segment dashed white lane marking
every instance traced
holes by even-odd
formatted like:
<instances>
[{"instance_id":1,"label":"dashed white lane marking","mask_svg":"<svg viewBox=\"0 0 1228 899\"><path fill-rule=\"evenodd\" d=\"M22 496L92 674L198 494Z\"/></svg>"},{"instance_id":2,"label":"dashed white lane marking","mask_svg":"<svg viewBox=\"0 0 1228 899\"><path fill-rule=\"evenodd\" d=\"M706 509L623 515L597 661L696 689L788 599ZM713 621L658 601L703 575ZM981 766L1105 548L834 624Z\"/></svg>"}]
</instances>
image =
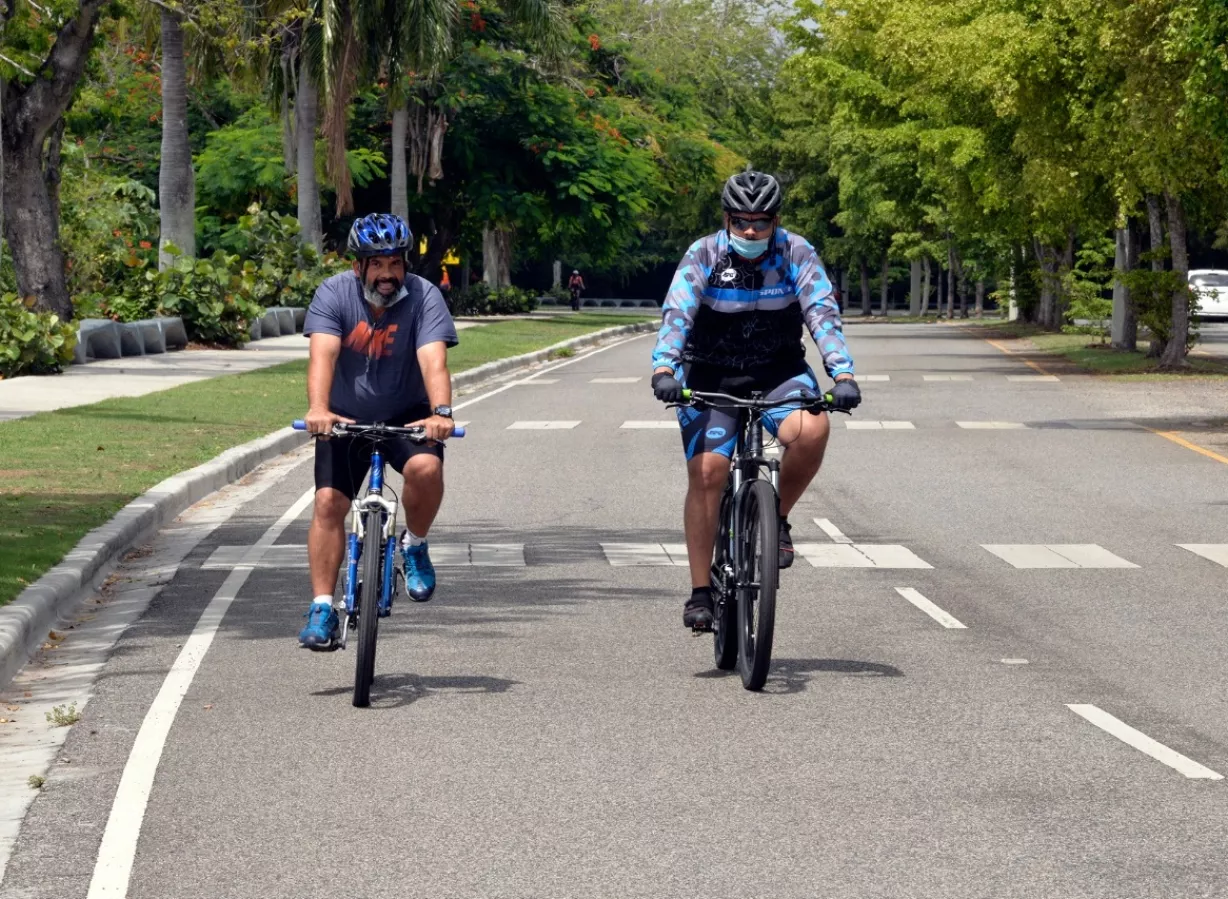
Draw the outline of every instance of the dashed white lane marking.
<instances>
[{"instance_id":1,"label":"dashed white lane marking","mask_svg":"<svg viewBox=\"0 0 1228 899\"><path fill-rule=\"evenodd\" d=\"M1094 705L1088 704L1067 704L1068 708L1089 722L1141 752L1179 772L1187 778L1194 779L1221 780L1222 775L1183 755L1151 738Z\"/></svg>"},{"instance_id":2,"label":"dashed white lane marking","mask_svg":"<svg viewBox=\"0 0 1228 899\"><path fill-rule=\"evenodd\" d=\"M517 421L508 426L507 429L512 430L542 430L573 429L581 423L580 421Z\"/></svg>"},{"instance_id":3,"label":"dashed white lane marking","mask_svg":"<svg viewBox=\"0 0 1228 899\"><path fill-rule=\"evenodd\" d=\"M1029 664L1029 660L1020 658L1004 658L1000 660L1002 664L1013 665L1024 665Z\"/></svg>"},{"instance_id":4,"label":"dashed white lane marking","mask_svg":"<svg viewBox=\"0 0 1228 899\"><path fill-rule=\"evenodd\" d=\"M1079 568L1116 569L1132 569L1140 567L1095 544L1020 545L981 545L985 549L1018 569Z\"/></svg>"},{"instance_id":5,"label":"dashed white lane marking","mask_svg":"<svg viewBox=\"0 0 1228 899\"><path fill-rule=\"evenodd\" d=\"M261 558L281 534L313 502L314 490L308 490L246 551L242 563L231 572L203 612L173 665L144 719L124 768L103 837L86 899L121 899L126 895L146 807L166 740L179 708L209 648L226 613Z\"/></svg>"},{"instance_id":6,"label":"dashed white lane marking","mask_svg":"<svg viewBox=\"0 0 1228 899\"><path fill-rule=\"evenodd\" d=\"M429 551L433 565L437 567L474 566L510 566L521 567L525 565L524 544L463 544L431 543ZM278 570L292 568L306 568L308 564L307 547L303 545L283 545L270 546L261 559L248 565L263 570ZM200 567L204 570L229 570L243 564L248 546L219 546Z\"/></svg>"},{"instance_id":7,"label":"dashed white lane marking","mask_svg":"<svg viewBox=\"0 0 1228 899\"><path fill-rule=\"evenodd\" d=\"M945 628L950 629L966 629L965 625L935 604L915 589L910 587L905 588L897 587L896 592L916 607L931 617Z\"/></svg>"},{"instance_id":8,"label":"dashed white lane marking","mask_svg":"<svg viewBox=\"0 0 1228 899\"><path fill-rule=\"evenodd\" d=\"M821 518L814 518L814 523L836 543L843 544L853 544L852 539L848 537L835 526L830 520Z\"/></svg>"},{"instance_id":9,"label":"dashed white lane marking","mask_svg":"<svg viewBox=\"0 0 1228 899\"><path fill-rule=\"evenodd\" d=\"M844 422L846 428L852 430L915 430L915 426L912 422L904 421L878 421L856 420L848 420Z\"/></svg>"},{"instance_id":10,"label":"dashed white lane marking","mask_svg":"<svg viewBox=\"0 0 1228 899\"><path fill-rule=\"evenodd\" d=\"M680 567L688 565L685 546L679 544L641 543L601 543L601 547L609 564L615 567L648 566L673 566Z\"/></svg>"},{"instance_id":11,"label":"dashed white lane marking","mask_svg":"<svg viewBox=\"0 0 1228 899\"><path fill-rule=\"evenodd\" d=\"M869 375L860 375L856 377L856 380L863 382L887 382L891 380L891 376L883 374L871 374Z\"/></svg>"},{"instance_id":12,"label":"dashed white lane marking","mask_svg":"<svg viewBox=\"0 0 1228 899\"><path fill-rule=\"evenodd\" d=\"M1022 423L1014 422L992 421L956 421L957 426L964 429L976 430L981 429L1027 429L1027 425Z\"/></svg>"},{"instance_id":13,"label":"dashed white lane marking","mask_svg":"<svg viewBox=\"0 0 1228 899\"><path fill-rule=\"evenodd\" d=\"M810 544L795 544L795 552L816 568L880 568L903 569L931 569L931 565L918 557L908 548L898 545L853 544L849 543L821 544Z\"/></svg>"},{"instance_id":14,"label":"dashed white lane marking","mask_svg":"<svg viewBox=\"0 0 1228 899\"><path fill-rule=\"evenodd\" d=\"M644 379L640 377L598 377L590 380L590 383L597 384L630 384L637 383Z\"/></svg>"},{"instance_id":15,"label":"dashed white lane marking","mask_svg":"<svg viewBox=\"0 0 1228 899\"><path fill-rule=\"evenodd\" d=\"M931 375L923 375L923 380L931 382L967 382L973 380L973 376L969 375L939 374L933 374Z\"/></svg>"},{"instance_id":16,"label":"dashed white lane marking","mask_svg":"<svg viewBox=\"0 0 1228 899\"><path fill-rule=\"evenodd\" d=\"M1044 382L1051 383L1060 381L1060 377L1053 375L1043 375L1038 374L1034 375L1008 375L1006 379L1010 382Z\"/></svg>"},{"instance_id":17,"label":"dashed white lane marking","mask_svg":"<svg viewBox=\"0 0 1228 899\"><path fill-rule=\"evenodd\" d=\"M624 421L620 426L621 429L672 430L677 431L679 427L678 421L638 421L632 420L630 421Z\"/></svg>"},{"instance_id":18,"label":"dashed white lane marking","mask_svg":"<svg viewBox=\"0 0 1228 899\"><path fill-rule=\"evenodd\" d=\"M1177 546L1224 567L1228 568L1228 544L1177 544Z\"/></svg>"},{"instance_id":19,"label":"dashed white lane marking","mask_svg":"<svg viewBox=\"0 0 1228 899\"><path fill-rule=\"evenodd\" d=\"M550 378L532 377L514 382L515 386L541 386L558 384L560 379L554 378Z\"/></svg>"}]
</instances>

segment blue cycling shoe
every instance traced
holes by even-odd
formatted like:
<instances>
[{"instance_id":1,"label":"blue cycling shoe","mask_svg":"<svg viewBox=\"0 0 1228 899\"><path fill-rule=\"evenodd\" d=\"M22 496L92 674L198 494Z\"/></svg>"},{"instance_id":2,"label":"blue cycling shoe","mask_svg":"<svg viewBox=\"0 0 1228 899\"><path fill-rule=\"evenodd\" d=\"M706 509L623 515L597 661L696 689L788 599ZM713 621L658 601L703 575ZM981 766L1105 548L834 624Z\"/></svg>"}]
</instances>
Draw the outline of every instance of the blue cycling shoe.
<instances>
[{"instance_id":1,"label":"blue cycling shoe","mask_svg":"<svg viewBox=\"0 0 1228 899\"><path fill-rule=\"evenodd\" d=\"M436 585L435 571L429 556L428 544L425 542L417 546L402 545L406 589L409 596L414 602L426 602L431 599Z\"/></svg>"},{"instance_id":2,"label":"blue cycling shoe","mask_svg":"<svg viewBox=\"0 0 1228 899\"><path fill-rule=\"evenodd\" d=\"M335 648L339 639L339 616L330 603L313 603L305 616L309 621L299 635L299 641L302 646L317 651L326 651Z\"/></svg>"}]
</instances>

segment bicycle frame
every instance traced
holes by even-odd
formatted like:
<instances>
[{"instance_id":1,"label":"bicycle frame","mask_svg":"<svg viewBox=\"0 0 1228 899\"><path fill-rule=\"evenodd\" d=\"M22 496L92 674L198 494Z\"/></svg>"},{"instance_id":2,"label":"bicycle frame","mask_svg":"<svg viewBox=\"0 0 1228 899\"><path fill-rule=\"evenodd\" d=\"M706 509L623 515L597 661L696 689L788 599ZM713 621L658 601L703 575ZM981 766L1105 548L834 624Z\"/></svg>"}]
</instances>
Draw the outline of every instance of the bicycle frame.
<instances>
[{"instance_id":1,"label":"bicycle frame","mask_svg":"<svg viewBox=\"0 0 1228 899\"><path fill-rule=\"evenodd\" d=\"M366 495L352 501L351 510L352 520L347 542L347 563L344 590L344 600L347 613L343 622L340 643L345 648L349 626L355 619L358 608L358 568L366 543L371 536L365 533L365 513L373 509L380 510L383 525L380 540L384 556L379 606L379 612L387 612L393 593L395 565L397 503L384 497L384 461L378 444L373 450Z\"/></svg>"}]
</instances>

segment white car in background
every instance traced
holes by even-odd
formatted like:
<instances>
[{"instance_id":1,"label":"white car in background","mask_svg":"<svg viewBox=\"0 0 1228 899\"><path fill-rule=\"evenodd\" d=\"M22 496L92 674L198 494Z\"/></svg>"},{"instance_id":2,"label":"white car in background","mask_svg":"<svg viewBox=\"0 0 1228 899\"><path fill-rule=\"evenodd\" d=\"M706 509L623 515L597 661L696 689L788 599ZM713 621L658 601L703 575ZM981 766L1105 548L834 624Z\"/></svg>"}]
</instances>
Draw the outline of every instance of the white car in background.
<instances>
[{"instance_id":1,"label":"white car in background","mask_svg":"<svg viewBox=\"0 0 1228 899\"><path fill-rule=\"evenodd\" d=\"M1228 270L1198 269L1189 271L1188 284L1199 291L1199 317L1228 317Z\"/></svg>"}]
</instances>

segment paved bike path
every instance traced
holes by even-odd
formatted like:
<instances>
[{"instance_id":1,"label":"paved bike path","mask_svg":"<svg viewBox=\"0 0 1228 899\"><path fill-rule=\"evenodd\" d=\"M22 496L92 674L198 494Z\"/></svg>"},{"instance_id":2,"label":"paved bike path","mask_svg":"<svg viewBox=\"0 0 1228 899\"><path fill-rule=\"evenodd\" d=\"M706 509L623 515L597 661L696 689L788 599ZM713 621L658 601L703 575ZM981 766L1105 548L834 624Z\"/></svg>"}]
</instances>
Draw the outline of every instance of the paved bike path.
<instances>
[{"instance_id":1,"label":"paved bike path","mask_svg":"<svg viewBox=\"0 0 1228 899\"><path fill-rule=\"evenodd\" d=\"M1015 432L836 430L823 476L795 514L795 540L831 541L810 519L827 517L857 543L907 545L932 569L814 568L801 560L783 578L773 675L762 696L711 670L711 640L690 638L677 621L687 578L684 567L611 567L601 543L681 542L682 465L677 431L621 429L623 421L665 419L644 378L649 340L639 339L573 363L464 409L472 436L448 449L449 494L434 540L538 546L526 566L442 568L438 599L421 607L401 601L381 637L372 709L350 707L353 652L316 656L293 647L308 586L305 569L254 570L229 611L175 719L146 813L128 896L706 896L724 892L779 896L1215 896L1225 872L1217 834L1224 810L1224 783L1189 779L1078 718L1066 705L1092 702L1220 773L1228 773L1228 736L1219 713L1222 570L1171 543L1228 541L1225 506L1209 505L1223 478L1214 464L1148 434L1078 427ZM165 674L228 572L202 568L219 546L252 546L311 483L306 463L201 543L142 621L125 635L27 821L0 896L85 896L126 755ZM1005 381L1021 367L979 341L878 326L853 332L860 369L893 377L867 386L862 419L932 421L981 415L1032 421L1094 421L1098 404L1061 384ZM1098 544L1140 566L1136 569L1014 570L980 543ZM894 588L912 586L968 626L947 630L900 597ZM914 383L909 374L954 369L984 380ZM581 421L569 430L507 430L526 421ZM278 536L284 546L305 542L305 514ZM1155 492L1121 494L1116 484L1145 480ZM1192 503L1205 510L1187 539ZM1087 458L1110 460L1100 476Z\"/></svg>"}]
</instances>

